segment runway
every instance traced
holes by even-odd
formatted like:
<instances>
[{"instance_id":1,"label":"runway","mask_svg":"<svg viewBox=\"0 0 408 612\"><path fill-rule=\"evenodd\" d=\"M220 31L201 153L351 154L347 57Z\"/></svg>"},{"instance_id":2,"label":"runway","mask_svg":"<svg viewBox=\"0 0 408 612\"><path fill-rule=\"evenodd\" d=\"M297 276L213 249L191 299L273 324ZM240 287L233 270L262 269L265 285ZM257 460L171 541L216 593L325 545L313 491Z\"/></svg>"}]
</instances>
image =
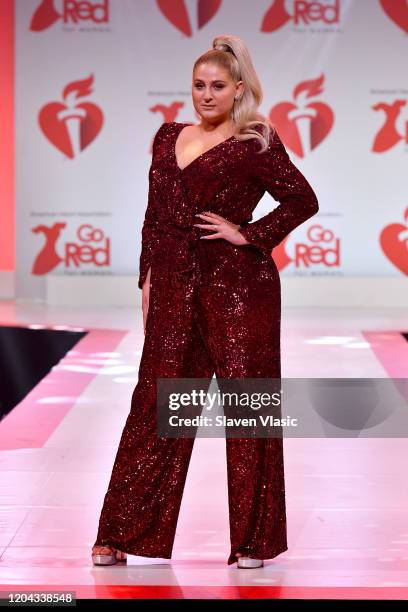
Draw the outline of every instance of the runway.
<instances>
[{"instance_id":1,"label":"runway","mask_svg":"<svg viewBox=\"0 0 408 612\"><path fill-rule=\"evenodd\" d=\"M0 423L1 465L0 591L45 590L75 591L77 598L251 598L408 599L408 545L406 468L408 451L405 438L336 438L284 439L289 550L257 569L243 570L226 564L229 548L225 439L196 438L171 560L128 556L127 566L93 567L90 550L95 538L98 519L122 428L129 410L131 394L136 381L143 340L141 310L124 308L66 308L4 301L0 303L0 327L12 326L80 330L88 332ZM282 376L287 377L338 377L407 378L408 371L407 318L403 309L287 309L282 314Z\"/></svg>"}]
</instances>

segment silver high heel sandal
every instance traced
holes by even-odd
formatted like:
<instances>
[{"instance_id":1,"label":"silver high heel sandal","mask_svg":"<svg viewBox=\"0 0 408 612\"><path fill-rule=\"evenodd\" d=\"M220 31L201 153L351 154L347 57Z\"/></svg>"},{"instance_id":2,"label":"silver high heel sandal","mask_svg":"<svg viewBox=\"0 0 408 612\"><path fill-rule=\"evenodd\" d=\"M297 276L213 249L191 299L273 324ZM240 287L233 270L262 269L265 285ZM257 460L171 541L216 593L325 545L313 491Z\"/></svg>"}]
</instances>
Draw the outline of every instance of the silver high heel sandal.
<instances>
[{"instance_id":1,"label":"silver high heel sandal","mask_svg":"<svg viewBox=\"0 0 408 612\"><path fill-rule=\"evenodd\" d=\"M237 567L240 568L256 568L263 567L264 564L263 561L264 560L251 558L247 556L242 556L237 558Z\"/></svg>"},{"instance_id":2,"label":"silver high heel sandal","mask_svg":"<svg viewBox=\"0 0 408 612\"><path fill-rule=\"evenodd\" d=\"M100 546L100 552L92 553L92 560L94 565L113 565L119 562L127 562L127 554L123 552L117 550L112 547L106 546Z\"/></svg>"}]
</instances>

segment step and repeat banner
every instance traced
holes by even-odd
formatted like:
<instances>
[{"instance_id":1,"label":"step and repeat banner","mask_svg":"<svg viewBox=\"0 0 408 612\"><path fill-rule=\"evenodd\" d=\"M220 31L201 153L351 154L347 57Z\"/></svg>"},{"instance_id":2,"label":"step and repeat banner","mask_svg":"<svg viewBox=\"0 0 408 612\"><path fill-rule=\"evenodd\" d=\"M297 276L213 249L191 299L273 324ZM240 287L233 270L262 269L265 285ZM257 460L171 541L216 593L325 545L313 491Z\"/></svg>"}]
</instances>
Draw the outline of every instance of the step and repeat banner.
<instances>
[{"instance_id":1,"label":"step and repeat banner","mask_svg":"<svg viewBox=\"0 0 408 612\"><path fill-rule=\"evenodd\" d=\"M16 0L17 297L43 298L47 275L137 275L141 244L141 230L146 209L152 138L163 121L199 122L191 100L192 66L197 56L211 48L213 36L224 33L240 36L248 46L265 94L260 110L274 122L291 158L315 189L320 205L319 213L295 230L272 253L282 276L408 276L408 0ZM253 221L271 211L277 204L267 192L253 214Z\"/></svg>"}]
</instances>

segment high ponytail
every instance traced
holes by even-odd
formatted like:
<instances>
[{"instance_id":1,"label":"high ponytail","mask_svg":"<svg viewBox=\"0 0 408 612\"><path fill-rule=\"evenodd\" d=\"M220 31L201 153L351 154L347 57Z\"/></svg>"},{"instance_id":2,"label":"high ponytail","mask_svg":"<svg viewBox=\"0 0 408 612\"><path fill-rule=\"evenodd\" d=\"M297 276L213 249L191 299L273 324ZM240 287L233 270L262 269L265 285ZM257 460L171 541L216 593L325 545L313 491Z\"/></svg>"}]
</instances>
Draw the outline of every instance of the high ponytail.
<instances>
[{"instance_id":1,"label":"high ponytail","mask_svg":"<svg viewBox=\"0 0 408 612\"><path fill-rule=\"evenodd\" d=\"M236 127L236 138L240 140L247 140L255 137L260 141L261 147L258 152L263 152L269 147L270 130L275 131L269 119L257 110L263 99L262 87L253 65L248 49L243 40L236 36L226 34L215 36L212 45L213 49L201 55L194 64L193 71L202 63L213 62L227 71L234 82L243 81L243 93L234 102L231 115Z\"/></svg>"}]
</instances>

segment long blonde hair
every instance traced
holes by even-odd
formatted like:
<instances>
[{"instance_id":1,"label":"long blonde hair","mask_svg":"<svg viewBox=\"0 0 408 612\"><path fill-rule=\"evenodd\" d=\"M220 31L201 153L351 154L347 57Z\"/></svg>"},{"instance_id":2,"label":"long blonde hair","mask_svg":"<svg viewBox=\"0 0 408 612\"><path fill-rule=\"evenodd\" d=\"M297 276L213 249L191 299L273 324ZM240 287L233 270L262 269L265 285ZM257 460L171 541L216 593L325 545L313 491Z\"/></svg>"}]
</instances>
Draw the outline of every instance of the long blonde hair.
<instances>
[{"instance_id":1,"label":"long blonde hair","mask_svg":"<svg viewBox=\"0 0 408 612\"><path fill-rule=\"evenodd\" d=\"M260 141L261 147L257 153L263 152L269 147L270 133L270 127L274 133L274 128L268 117L262 114L257 110L263 99L262 88L251 59L249 51L243 40L236 36L225 34L214 37L212 45L212 49L198 57L193 66L193 73L200 64L211 62L226 70L235 83L242 80L243 86L243 91L238 100L234 101L231 115L236 127L236 139L245 140L256 138Z\"/></svg>"}]
</instances>

